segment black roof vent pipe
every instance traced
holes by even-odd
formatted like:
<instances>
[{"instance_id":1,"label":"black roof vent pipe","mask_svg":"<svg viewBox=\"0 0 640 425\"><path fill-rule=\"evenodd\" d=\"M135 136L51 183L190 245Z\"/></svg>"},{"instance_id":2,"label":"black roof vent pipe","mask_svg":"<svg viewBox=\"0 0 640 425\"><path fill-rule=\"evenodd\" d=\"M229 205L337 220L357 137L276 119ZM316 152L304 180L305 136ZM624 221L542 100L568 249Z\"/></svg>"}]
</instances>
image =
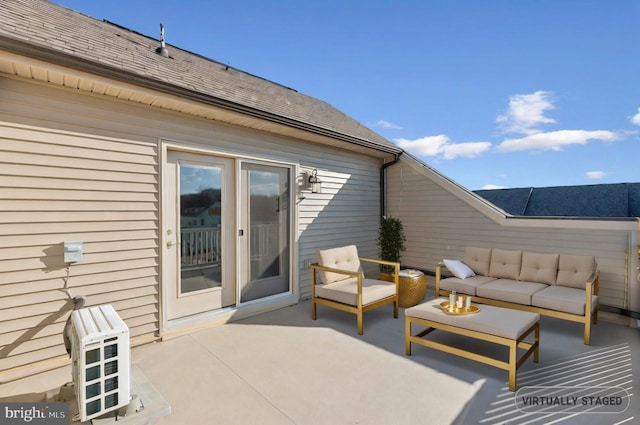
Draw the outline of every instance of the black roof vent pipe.
<instances>
[{"instance_id":1,"label":"black roof vent pipe","mask_svg":"<svg viewBox=\"0 0 640 425\"><path fill-rule=\"evenodd\" d=\"M166 48L164 36L164 26L161 22L160 27L160 38L161 46L156 49L156 53L164 57L169 57L169 53L167 49Z\"/></svg>"}]
</instances>

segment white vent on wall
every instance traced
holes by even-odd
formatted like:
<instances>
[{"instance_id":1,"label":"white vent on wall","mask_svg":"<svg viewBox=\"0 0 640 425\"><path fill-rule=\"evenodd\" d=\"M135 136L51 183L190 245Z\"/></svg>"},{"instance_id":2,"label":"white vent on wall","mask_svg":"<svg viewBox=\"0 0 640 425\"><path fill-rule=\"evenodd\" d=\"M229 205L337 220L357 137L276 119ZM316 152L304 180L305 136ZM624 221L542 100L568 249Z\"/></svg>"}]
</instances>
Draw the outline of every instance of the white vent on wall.
<instances>
[{"instance_id":1,"label":"white vent on wall","mask_svg":"<svg viewBox=\"0 0 640 425\"><path fill-rule=\"evenodd\" d=\"M127 326L110 304L80 309L72 312L72 371L80 417L80 421L86 421L125 406L130 403L130 353L129 330Z\"/></svg>"}]
</instances>

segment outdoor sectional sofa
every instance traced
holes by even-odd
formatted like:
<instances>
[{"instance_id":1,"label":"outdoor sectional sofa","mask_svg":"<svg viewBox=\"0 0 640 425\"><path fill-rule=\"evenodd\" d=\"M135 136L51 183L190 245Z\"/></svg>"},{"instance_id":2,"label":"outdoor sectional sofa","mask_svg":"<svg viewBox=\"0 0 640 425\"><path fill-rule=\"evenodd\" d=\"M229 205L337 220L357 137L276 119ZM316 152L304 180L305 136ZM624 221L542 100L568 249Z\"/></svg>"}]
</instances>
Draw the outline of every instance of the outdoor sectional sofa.
<instances>
[{"instance_id":1,"label":"outdoor sectional sofa","mask_svg":"<svg viewBox=\"0 0 640 425\"><path fill-rule=\"evenodd\" d=\"M469 295L474 302L534 312L540 314L584 324L584 345L590 345L591 323L597 323L598 306L599 278L595 256L541 253L493 248L466 247L463 261L451 260L443 260L436 268L435 296L445 296L454 290L459 294ZM454 276L442 277L442 267L447 268Z\"/></svg>"}]
</instances>

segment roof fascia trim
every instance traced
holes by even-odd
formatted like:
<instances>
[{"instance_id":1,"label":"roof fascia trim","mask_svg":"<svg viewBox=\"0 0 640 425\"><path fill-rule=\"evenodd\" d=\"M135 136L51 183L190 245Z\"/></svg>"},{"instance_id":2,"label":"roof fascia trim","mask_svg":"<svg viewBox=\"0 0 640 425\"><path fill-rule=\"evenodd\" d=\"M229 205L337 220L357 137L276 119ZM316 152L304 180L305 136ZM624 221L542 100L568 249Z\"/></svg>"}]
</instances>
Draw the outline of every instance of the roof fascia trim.
<instances>
[{"instance_id":1,"label":"roof fascia trim","mask_svg":"<svg viewBox=\"0 0 640 425\"><path fill-rule=\"evenodd\" d=\"M400 148L395 146L387 146L332 130L310 124L216 97L204 94L168 83L147 78L140 75L108 66L64 53L28 43L24 41L10 38L0 34L0 48L9 52L67 68L74 69L117 81L134 85L183 98L238 113L338 140L370 149L390 154L398 154L404 151Z\"/></svg>"}]
</instances>

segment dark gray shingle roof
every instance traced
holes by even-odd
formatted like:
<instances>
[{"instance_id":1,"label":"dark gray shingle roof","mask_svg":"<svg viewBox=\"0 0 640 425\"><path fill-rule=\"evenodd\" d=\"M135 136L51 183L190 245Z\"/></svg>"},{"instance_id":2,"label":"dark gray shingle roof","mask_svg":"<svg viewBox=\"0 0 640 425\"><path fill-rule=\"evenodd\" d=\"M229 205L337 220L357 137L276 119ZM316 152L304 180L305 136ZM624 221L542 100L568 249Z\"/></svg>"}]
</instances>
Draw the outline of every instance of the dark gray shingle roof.
<instances>
[{"instance_id":1,"label":"dark gray shingle roof","mask_svg":"<svg viewBox=\"0 0 640 425\"><path fill-rule=\"evenodd\" d=\"M621 183L619 184L608 184L577 186L572 186L486 190L479 190L474 192L512 215L558 217L640 217L640 183Z\"/></svg>"},{"instance_id":2,"label":"dark gray shingle roof","mask_svg":"<svg viewBox=\"0 0 640 425\"><path fill-rule=\"evenodd\" d=\"M169 58L162 57L154 51L161 45L159 41L109 22L101 21L44 0L0 0L0 47L19 53L43 56L38 58L68 66L70 62L79 66L86 66L94 72L104 72L111 77L119 77L125 81L153 81L156 87L160 87L157 83L178 87L200 99L214 99L224 105L276 121L280 117L285 124L303 123L302 128L333 136L346 136L345 140L397 154L402 150L373 131L325 102L300 93L295 90L168 44Z\"/></svg>"}]
</instances>

